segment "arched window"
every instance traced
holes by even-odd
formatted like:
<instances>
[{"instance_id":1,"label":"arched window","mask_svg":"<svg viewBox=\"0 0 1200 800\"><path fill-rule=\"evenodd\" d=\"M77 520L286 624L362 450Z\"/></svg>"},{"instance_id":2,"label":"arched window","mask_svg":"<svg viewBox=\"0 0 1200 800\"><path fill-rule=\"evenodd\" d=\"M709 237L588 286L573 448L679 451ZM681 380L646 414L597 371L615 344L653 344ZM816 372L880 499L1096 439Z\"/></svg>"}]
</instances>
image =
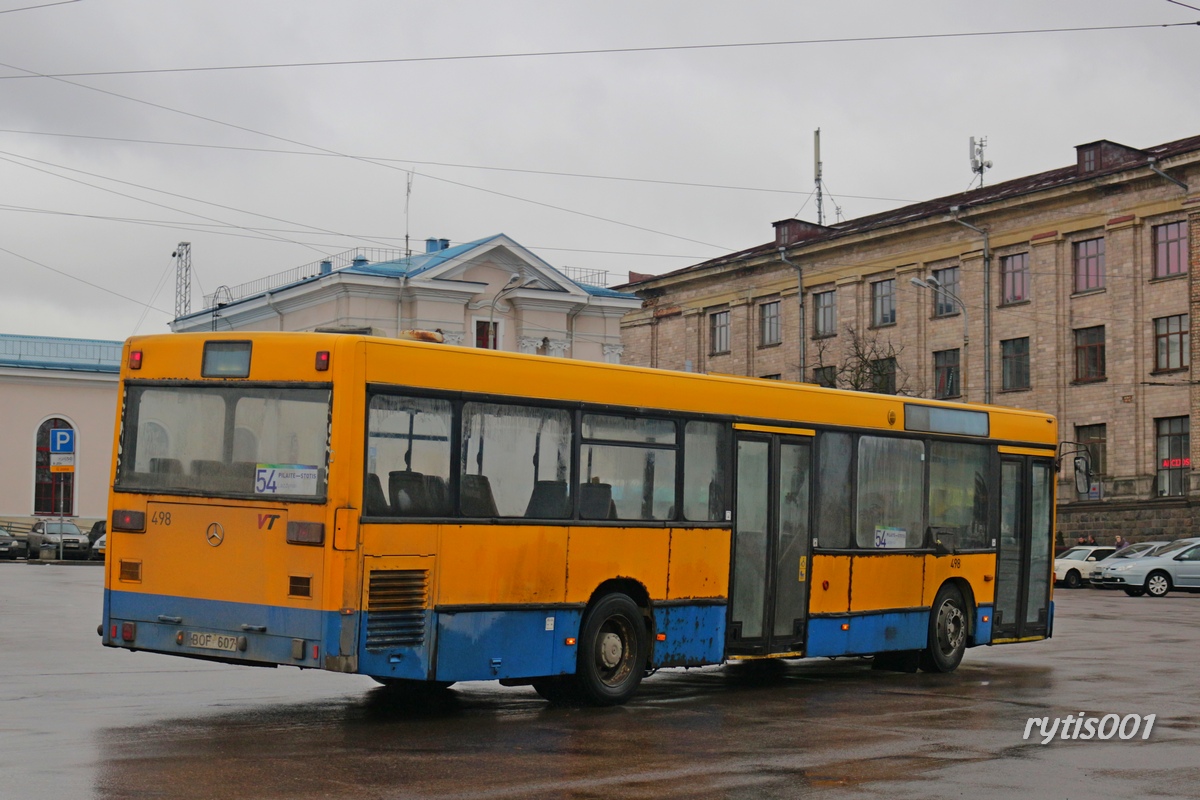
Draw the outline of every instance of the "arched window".
<instances>
[{"instance_id":1,"label":"arched window","mask_svg":"<svg viewBox=\"0 0 1200 800\"><path fill-rule=\"evenodd\" d=\"M74 472L52 472L50 468L50 431L56 429L74 429L70 423L60 418L51 418L42 423L37 432L35 459L35 515L74 516Z\"/></svg>"}]
</instances>

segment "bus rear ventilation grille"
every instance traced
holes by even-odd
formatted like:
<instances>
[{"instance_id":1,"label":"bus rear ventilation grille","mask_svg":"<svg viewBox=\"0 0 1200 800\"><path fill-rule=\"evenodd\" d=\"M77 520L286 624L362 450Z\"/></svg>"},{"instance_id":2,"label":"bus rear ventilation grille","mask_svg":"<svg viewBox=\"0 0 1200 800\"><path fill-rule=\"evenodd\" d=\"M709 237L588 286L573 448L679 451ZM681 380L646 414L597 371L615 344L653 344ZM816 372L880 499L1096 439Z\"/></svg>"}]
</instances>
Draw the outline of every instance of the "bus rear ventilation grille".
<instances>
[{"instance_id":1,"label":"bus rear ventilation grille","mask_svg":"<svg viewBox=\"0 0 1200 800\"><path fill-rule=\"evenodd\" d=\"M427 588L427 570L383 570L370 572L367 615L366 645L367 651L380 651L400 646L419 646L425 642L425 611Z\"/></svg>"}]
</instances>

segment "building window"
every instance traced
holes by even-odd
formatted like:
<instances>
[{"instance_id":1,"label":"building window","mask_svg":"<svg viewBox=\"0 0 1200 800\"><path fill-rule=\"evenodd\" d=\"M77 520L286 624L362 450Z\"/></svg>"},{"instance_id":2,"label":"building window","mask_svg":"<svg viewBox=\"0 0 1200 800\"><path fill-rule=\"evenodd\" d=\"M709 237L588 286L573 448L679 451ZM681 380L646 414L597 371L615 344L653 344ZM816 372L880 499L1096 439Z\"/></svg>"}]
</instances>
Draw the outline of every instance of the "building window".
<instances>
[{"instance_id":1,"label":"building window","mask_svg":"<svg viewBox=\"0 0 1200 800\"><path fill-rule=\"evenodd\" d=\"M1189 367L1190 361L1189 349L1190 345L1189 316L1185 314L1155 319L1155 371L1181 370Z\"/></svg>"},{"instance_id":2,"label":"building window","mask_svg":"<svg viewBox=\"0 0 1200 800\"><path fill-rule=\"evenodd\" d=\"M782 342L781 328L781 305L779 300L763 303L759 306L760 320L760 345L776 345Z\"/></svg>"},{"instance_id":3,"label":"building window","mask_svg":"<svg viewBox=\"0 0 1200 800\"><path fill-rule=\"evenodd\" d=\"M1152 227L1152 234L1154 269L1154 276L1158 278L1184 274L1188 271L1188 224L1186 220Z\"/></svg>"},{"instance_id":4,"label":"building window","mask_svg":"<svg viewBox=\"0 0 1200 800\"><path fill-rule=\"evenodd\" d=\"M1091 471L1096 474L1107 474L1106 455L1106 424L1094 424L1090 425L1077 425L1075 437L1076 443L1083 445L1089 455L1090 467Z\"/></svg>"},{"instance_id":5,"label":"building window","mask_svg":"<svg viewBox=\"0 0 1200 800\"><path fill-rule=\"evenodd\" d=\"M957 313L957 305L953 297L961 297L959 290L959 267L953 267L932 271L932 277L937 281L939 288L934 291L934 316L939 317L952 315Z\"/></svg>"},{"instance_id":6,"label":"building window","mask_svg":"<svg viewBox=\"0 0 1200 800\"><path fill-rule=\"evenodd\" d=\"M1105 378L1105 333L1104 326L1075 329L1075 380L1079 382L1095 381Z\"/></svg>"},{"instance_id":7,"label":"building window","mask_svg":"<svg viewBox=\"0 0 1200 800\"><path fill-rule=\"evenodd\" d=\"M873 309L872 324L876 326L881 326L895 324L896 320L895 297L895 278L879 281L871 284L872 305Z\"/></svg>"},{"instance_id":8,"label":"building window","mask_svg":"<svg viewBox=\"0 0 1200 800\"><path fill-rule=\"evenodd\" d=\"M1015 339L1001 341L1002 367L1002 389L1006 391L1030 389L1030 375L1029 338L1023 337Z\"/></svg>"},{"instance_id":9,"label":"building window","mask_svg":"<svg viewBox=\"0 0 1200 800\"><path fill-rule=\"evenodd\" d=\"M1093 172L1096 168L1096 148L1089 148L1081 151L1082 170L1085 172Z\"/></svg>"},{"instance_id":10,"label":"building window","mask_svg":"<svg viewBox=\"0 0 1200 800\"><path fill-rule=\"evenodd\" d=\"M836 297L835 290L814 293L814 335L818 337L832 336L836 334Z\"/></svg>"},{"instance_id":11,"label":"building window","mask_svg":"<svg viewBox=\"0 0 1200 800\"><path fill-rule=\"evenodd\" d=\"M1156 420L1158 470L1157 475L1157 496L1182 496L1186 494L1187 476L1190 471L1190 450L1189 417L1183 416Z\"/></svg>"},{"instance_id":12,"label":"building window","mask_svg":"<svg viewBox=\"0 0 1200 800\"><path fill-rule=\"evenodd\" d=\"M777 381L782 379L782 375L779 373L774 373L760 376L761 379L766 380L775 380Z\"/></svg>"},{"instance_id":13,"label":"building window","mask_svg":"<svg viewBox=\"0 0 1200 800\"><path fill-rule=\"evenodd\" d=\"M475 323L475 347L485 349L499 349L500 345L499 322L492 322L477 320Z\"/></svg>"},{"instance_id":14,"label":"building window","mask_svg":"<svg viewBox=\"0 0 1200 800\"><path fill-rule=\"evenodd\" d=\"M896 359L891 357L871 361L869 365L870 371L870 384L867 390L885 394L896 394L897 390L896 375Z\"/></svg>"},{"instance_id":15,"label":"building window","mask_svg":"<svg viewBox=\"0 0 1200 800\"><path fill-rule=\"evenodd\" d=\"M51 442L51 431L59 429L74 429L70 423L60 418L52 418L42 423L37 430L35 456L35 482L34 515L74 516L74 491L73 472L52 471L50 450Z\"/></svg>"},{"instance_id":16,"label":"building window","mask_svg":"<svg viewBox=\"0 0 1200 800\"><path fill-rule=\"evenodd\" d=\"M730 352L730 312L726 310L711 313L709 318L710 326L710 353L716 355Z\"/></svg>"},{"instance_id":17,"label":"building window","mask_svg":"<svg viewBox=\"0 0 1200 800\"><path fill-rule=\"evenodd\" d=\"M822 387L831 388L836 388L836 367L832 366L821 366L813 369L813 382Z\"/></svg>"},{"instance_id":18,"label":"building window","mask_svg":"<svg viewBox=\"0 0 1200 800\"><path fill-rule=\"evenodd\" d=\"M1104 288L1105 252L1105 241L1102 237L1074 243L1073 247L1075 283L1075 292L1081 292Z\"/></svg>"},{"instance_id":19,"label":"building window","mask_svg":"<svg viewBox=\"0 0 1200 800\"><path fill-rule=\"evenodd\" d=\"M942 399L960 396L960 351L956 349L934 352L935 398Z\"/></svg>"},{"instance_id":20,"label":"building window","mask_svg":"<svg viewBox=\"0 0 1200 800\"><path fill-rule=\"evenodd\" d=\"M1011 303L1021 302L1029 299L1029 257L1028 252L1000 257L1000 267L1002 283L1002 303L1006 304Z\"/></svg>"}]
</instances>

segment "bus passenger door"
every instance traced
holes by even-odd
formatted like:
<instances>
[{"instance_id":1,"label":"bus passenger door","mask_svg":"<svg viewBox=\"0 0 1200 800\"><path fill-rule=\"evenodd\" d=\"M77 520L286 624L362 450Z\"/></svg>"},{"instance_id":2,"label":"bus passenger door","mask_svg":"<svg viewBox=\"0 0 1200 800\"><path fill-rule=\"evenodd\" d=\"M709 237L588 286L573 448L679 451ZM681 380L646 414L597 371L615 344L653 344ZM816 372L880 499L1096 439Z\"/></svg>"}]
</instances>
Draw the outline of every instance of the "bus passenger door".
<instances>
[{"instance_id":1,"label":"bus passenger door","mask_svg":"<svg viewBox=\"0 0 1200 800\"><path fill-rule=\"evenodd\" d=\"M1001 462L1000 538L997 544L997 570L992 641L1044 637L1049 629L1049 608L1052 559L1053 467L1048 459L1003 456Z\"/></svg>"},{"instance_id":2,"label":"bus passenger door","mask_svg":"<svg viewBox=\"0 0 1200 800\"><path fill-rule=\"evenodd\" d=\"M805 638L810 540L809 523L811 472L811 446L805 438L775 434L739 434L737 442L737 469L727 652L736 655L763 655L802 652Z\"/></svg>"}]
</instances>

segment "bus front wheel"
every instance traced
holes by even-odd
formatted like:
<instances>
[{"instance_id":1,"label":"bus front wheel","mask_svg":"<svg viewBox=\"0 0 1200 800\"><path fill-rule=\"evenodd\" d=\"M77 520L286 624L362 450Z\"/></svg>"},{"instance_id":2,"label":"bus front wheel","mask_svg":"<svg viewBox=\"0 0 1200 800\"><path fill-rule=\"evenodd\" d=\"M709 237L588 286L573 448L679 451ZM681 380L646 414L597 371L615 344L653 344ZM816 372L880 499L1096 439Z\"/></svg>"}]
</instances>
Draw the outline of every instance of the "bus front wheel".
<instances>
[{"instance_id":1,"label":"bus front wheel","mask_svg":"<svg viewBox=\"0 0 1200 800\"><path fill-rule=\"evenodd\" d=\"M602 596L585 615L579 639L579 651L577 659L576 685L581 701L595 705L609 706L623 704L635 693L643 676L648 658L648 635L641 610L629 596L621 593L614 593Z\"/></svg>"},{"instance_id":2,"label":"bus front wheel","mask_svg":"<svg viewBox=\"0 0 1200 800\"><path fill-rule=\"evenodd\" d=\"M930 615L927 649L922 652L920 666L924 671L945 673L954 671L960 663L965 651L968 627L966 605L959 590L951 585L943 585L937 594Z\"/></svg>"}]
</instances>

